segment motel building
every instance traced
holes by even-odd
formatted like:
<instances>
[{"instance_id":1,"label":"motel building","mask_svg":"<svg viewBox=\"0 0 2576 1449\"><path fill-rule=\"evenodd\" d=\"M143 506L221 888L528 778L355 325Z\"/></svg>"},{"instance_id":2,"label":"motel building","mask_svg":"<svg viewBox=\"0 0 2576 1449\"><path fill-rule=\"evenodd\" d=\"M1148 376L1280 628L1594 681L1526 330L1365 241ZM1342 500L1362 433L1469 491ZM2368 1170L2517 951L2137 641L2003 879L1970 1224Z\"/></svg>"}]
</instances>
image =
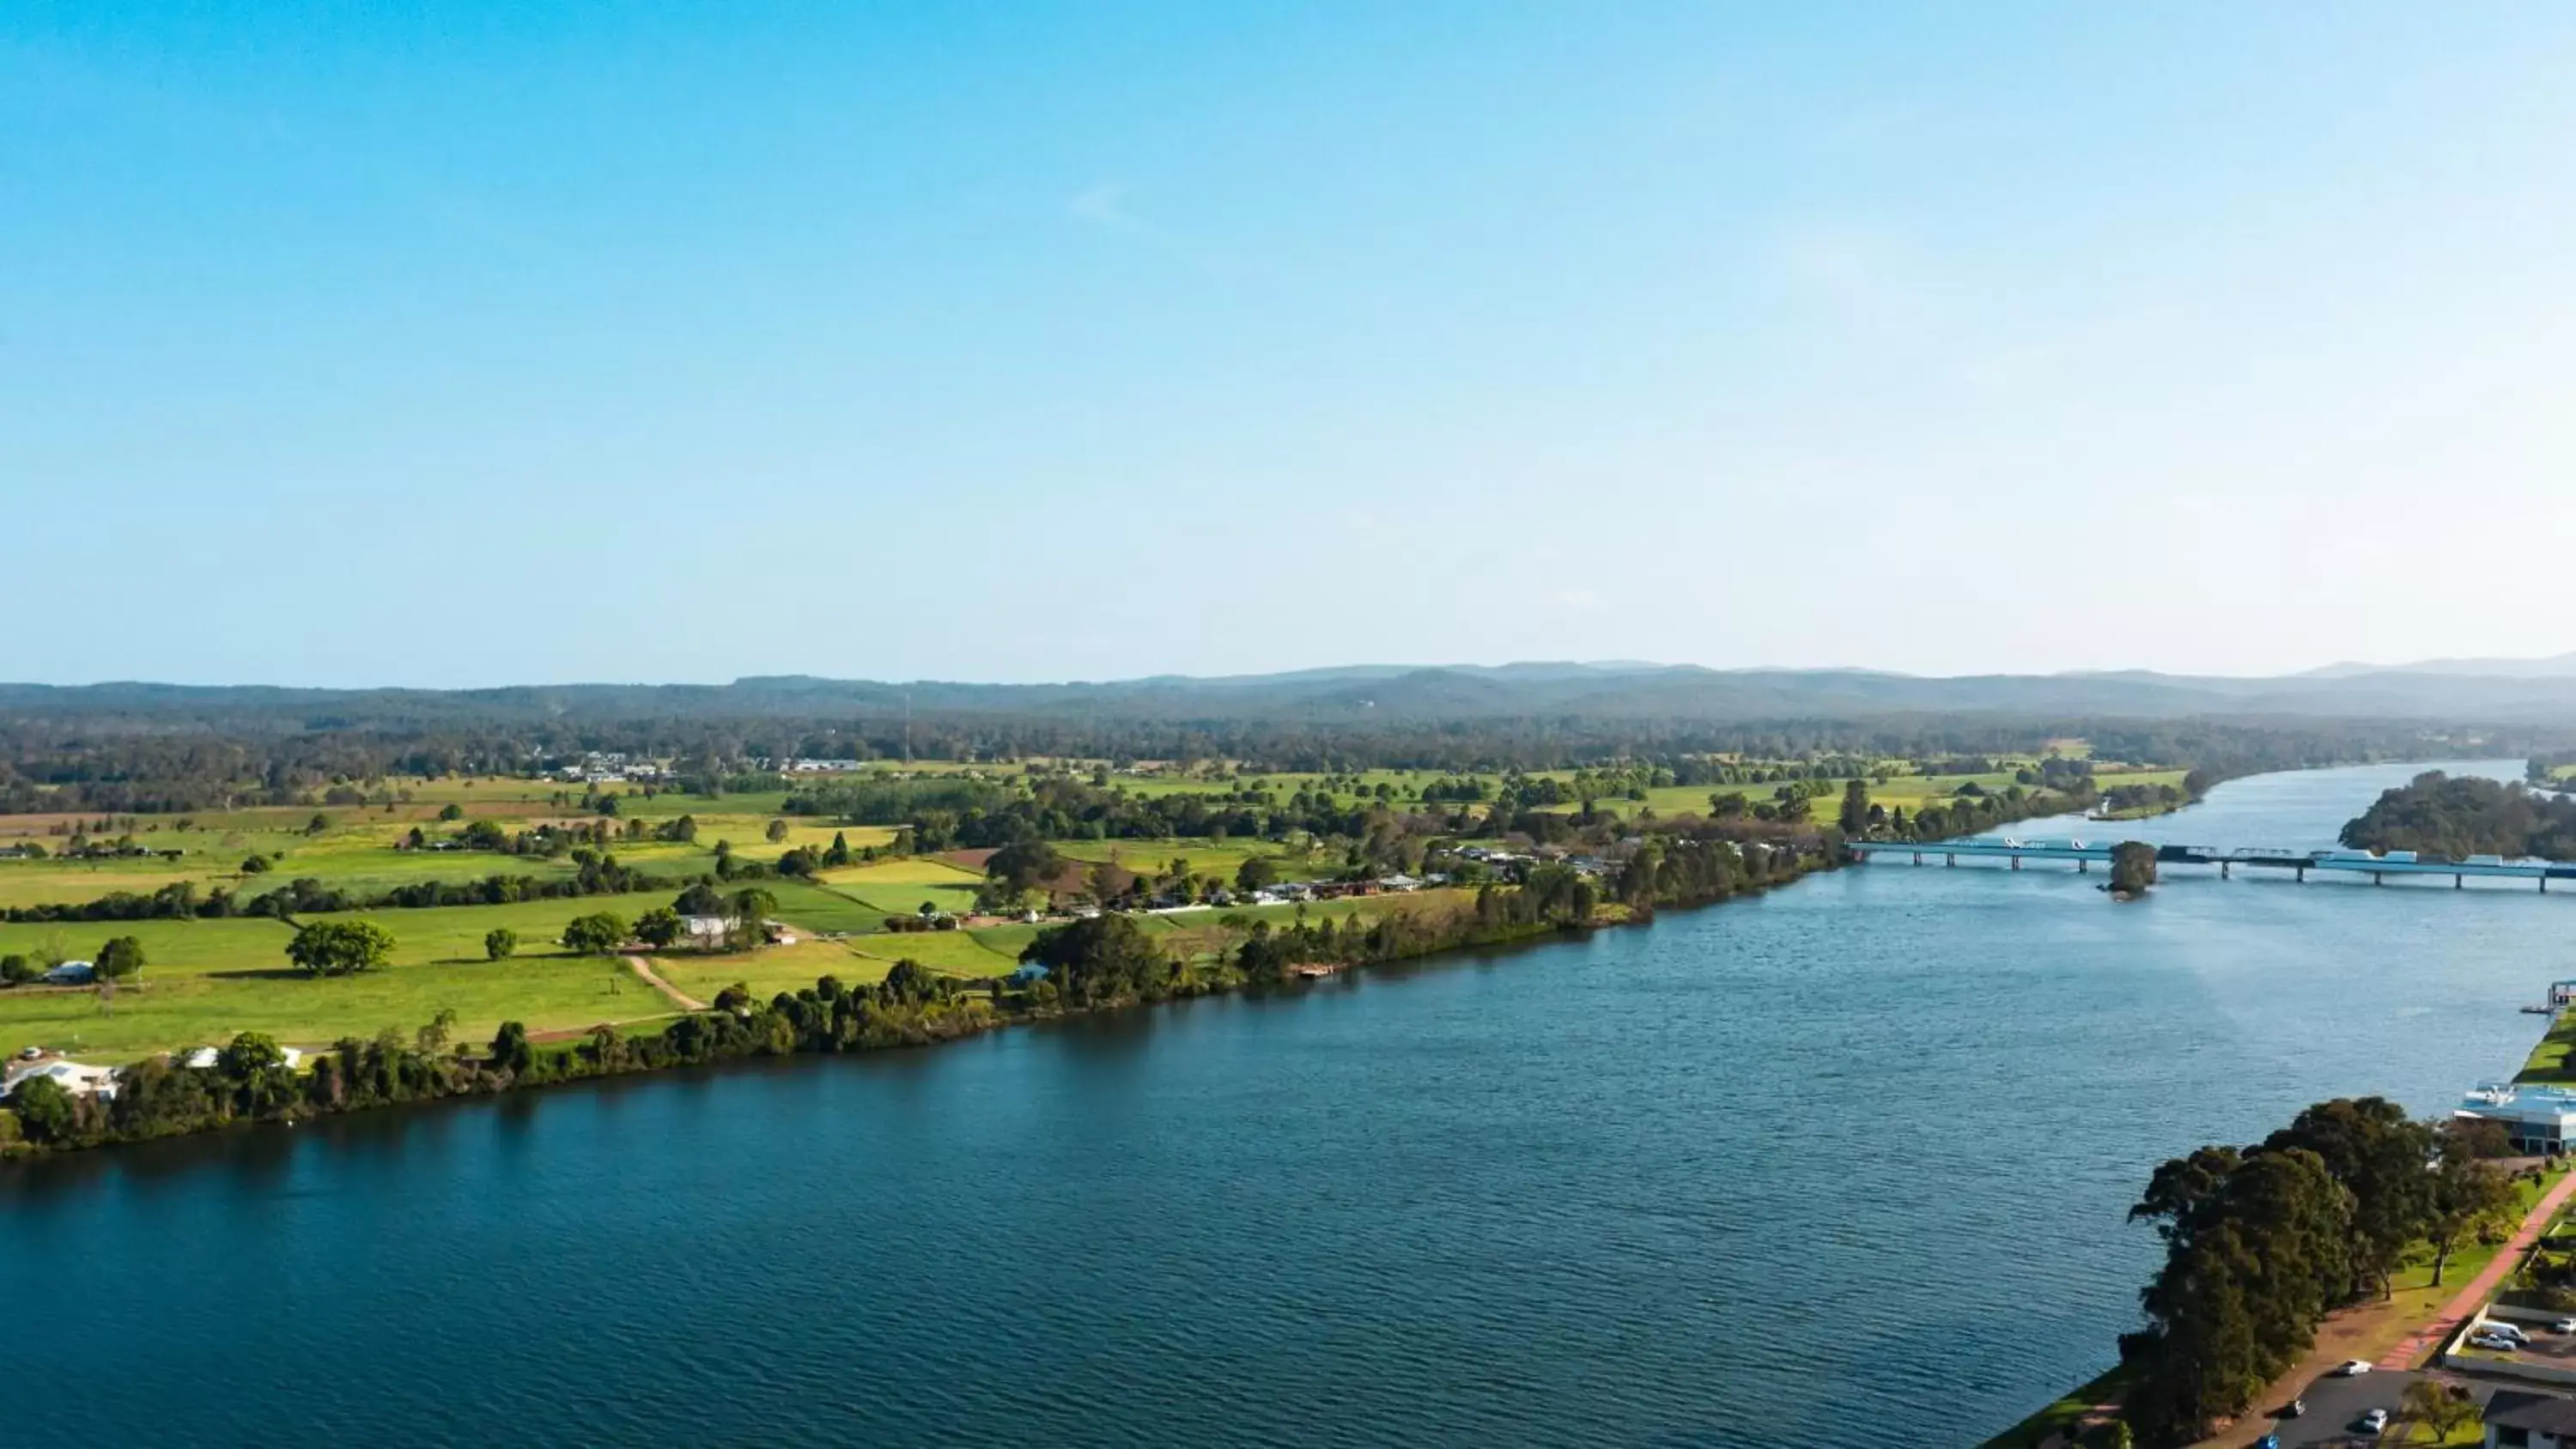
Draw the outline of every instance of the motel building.
<instances>
[{"instance_id":1,"label":"motel building","mask_svg":"<svg viewBox=\"0 0 2576 1449\"><path fill-rule=\"evenodd\" d=\"M2504 1125L2516 1151L2531 1155L2556 1155L2576 1141L2576 1092L2564 1087L2520 1085L2493 1081L2478 1083L2466 1094L2454 1118L2497 1121Z\"/></svg>"}]
</instances>

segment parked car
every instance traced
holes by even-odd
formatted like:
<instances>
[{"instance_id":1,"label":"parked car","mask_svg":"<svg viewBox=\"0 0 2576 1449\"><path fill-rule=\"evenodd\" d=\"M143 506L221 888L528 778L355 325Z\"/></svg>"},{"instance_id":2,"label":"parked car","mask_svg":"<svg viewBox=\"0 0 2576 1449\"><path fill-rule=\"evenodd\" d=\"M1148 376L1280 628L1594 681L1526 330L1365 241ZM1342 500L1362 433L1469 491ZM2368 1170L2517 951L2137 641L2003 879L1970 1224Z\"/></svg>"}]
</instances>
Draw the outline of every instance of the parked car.
<instances>
[{"instance_id":1,"label":"parked car","mask_svg":"<svg viewBox=\"0 0 2576 1449\"><path fill-rule=\"evenodd\" d=\"M2364 1375L2371 1371L2372 1365L2365 1361L2357 1360L2347 1360L2331 1372L2335 1377L2352 1377Z\"/></svg>"},{"instance_id":2,"label":"parked car","mask_svg":"<svg viewBox=\"0 0 2576 1449\"><path fill-rule=\"evenodd\" d=\"M2489 1320L2479 1324L2478 1332L2491 1336L2506 1339L2518 1345L2528 1344L2528 1335L2518 1326L2508 1322Z\"/></svg>"},{"instance_id":3,"label":"parked car","mask_svg":"<svg viewBox=\"0 0 2576 1449\"><path fill-rule=\"evenodd\" d=\"M2374 1408L2365 1413L2358 1422L2357 1427L2361 1433L2376 1435L2384 1430L2390 1418L2387 1410Z\"/></svg>"},{"instance_id":4,"label":"parked car","mask_svg":"<svg viewBox=\"0 0 2576 1449\"><path fill-rule=\"evenodd\" d=\"M2522 1346L2513 1340L2497 1335L2481 1333L2470 1336L2468 1342L2471 1347L2500 1352L2515 1352Z\"/></svg>"},{"instance_id":5,"label":"parked car","mask_svg":"<svg viewBox=\"0 0 2576 1449\"><path fill-rule=\"evenodd\" d=\"M2564 1334L2576 1334L2576 1317L2558 1319L2550 1325L2550 1329L2553 1333Z\"/></svg>"},{"instance_id":6,"label":"parked car","mask_svg":"<svg viewBox=\"0 0 2576 1449\"><path fill-rule=\"evenodd\" d=\"M2287 1406L2282 1417L2289 1418L2298 1418L2304 1416L2306 1409L2303 1398L2294 1398Z\"/></svg>"}]
</instances>

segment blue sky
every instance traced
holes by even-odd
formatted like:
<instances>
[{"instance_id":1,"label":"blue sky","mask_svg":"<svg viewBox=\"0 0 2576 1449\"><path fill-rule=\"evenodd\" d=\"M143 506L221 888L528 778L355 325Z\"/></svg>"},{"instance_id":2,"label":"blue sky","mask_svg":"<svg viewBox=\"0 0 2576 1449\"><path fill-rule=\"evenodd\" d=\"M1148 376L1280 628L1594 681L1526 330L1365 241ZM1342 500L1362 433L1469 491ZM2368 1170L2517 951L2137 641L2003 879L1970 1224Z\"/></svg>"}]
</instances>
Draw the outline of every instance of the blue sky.
<instances>
[{"instance_id":1,"label":"blue sky","mask_svg":"<svg viewBox=\"0 0 2576 1449\"><path fill-rule=\"evenodd\" d=\"M2542 6L1339 5L75 4L0 6L0 501L20 598L0 622L0 678L353 684L725 679L748 673L1041 680L1399 662L1609 657L1959 672L2137 666L2208 672L2576 648L2558 560L2576 533L2576 8Z\"/></svg>"}]
</instances>

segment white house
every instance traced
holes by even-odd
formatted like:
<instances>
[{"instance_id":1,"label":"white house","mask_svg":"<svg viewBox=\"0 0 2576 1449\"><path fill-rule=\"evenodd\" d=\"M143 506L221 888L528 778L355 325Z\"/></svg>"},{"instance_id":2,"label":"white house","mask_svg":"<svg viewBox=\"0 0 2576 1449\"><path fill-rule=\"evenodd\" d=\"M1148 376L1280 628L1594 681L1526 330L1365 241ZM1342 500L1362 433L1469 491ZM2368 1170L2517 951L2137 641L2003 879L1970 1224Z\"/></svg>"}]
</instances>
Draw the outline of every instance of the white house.
<instances>
[{"instance_id":1,"label":"white house","mask_svg":"<svg viewBox=\"0 0 2576 1449\"><path fill-rule=\"evenodd\" d=\"M24 1082L40 1077L49 1078L74 1096L96 1095L103 1099L113 1100L117 1093L116 1072L114 1068L86 1065L59 1058L34 1062L12 1062L0 1087L0 1098L15 1093Z\"/></svg>"},{"instance_id":2,"label":"white house","mask_svg":"<svg viewBox=\"0 0 2576 1449\"><path fill-rule=\"evenodd\" d=\"M724 917L691 915L679 917L683 931L693 944L703 944L709 942L720 942L728 935L730 923Z\"/></svg>"}]
</instances>

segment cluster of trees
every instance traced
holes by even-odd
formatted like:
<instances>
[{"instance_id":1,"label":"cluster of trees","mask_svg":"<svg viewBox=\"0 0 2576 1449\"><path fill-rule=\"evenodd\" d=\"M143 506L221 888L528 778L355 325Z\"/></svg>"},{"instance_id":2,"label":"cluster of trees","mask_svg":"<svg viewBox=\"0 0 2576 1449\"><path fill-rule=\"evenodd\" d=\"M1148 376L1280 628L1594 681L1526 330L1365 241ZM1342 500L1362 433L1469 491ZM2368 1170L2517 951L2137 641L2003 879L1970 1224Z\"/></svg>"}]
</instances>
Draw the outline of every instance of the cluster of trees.
<instances>
[{"instance_id":1,"label":"cluster of trees","mask_svg":"<svg viewBox=\"0 0 2576 1449\"><path fill-rule=\"evenodd\" d=\"M2127 1424L2146 1445L2189 1444L2251 1407L2258 1392L2302 1358L2328 1310L2370 1295L2387 1296L2394 1272L2415 1254L2430 1258L2436 1284L2458 1244L2506 1230L2516 1198L2513 1182L2494 1160L2508 1149L2496 1124L2418 1123L2393 1102L2372 1097L2319 1102L2255 1147L2210 1146L2160 1165L2130 1216L2153 1224L2166 1247L2166 1263L2141 1294L2148 1326L2122 1338L2121 1352L2135 1379L2122 1411Z\"/></svg>"},{"instance_id":2,"label":"cluster of trees","mask_svg":"<svg viewBox=\"0 0 2576 1449\"><path fill-rule=\"evenodd\" d=\"M2384 792L2362 815L2347 823L2339 835L2344 846L2358 849L2415 851L2422 855L2457 860L2473 854L2537 857L2554 860L2576 859L2576 797L2537 794L2518 782L2503 782L2477 777L2451 777L2438 770L2416 775L2407 785Z\"/></svg>"},{"instance_id":3,"label":"cluster of trees","mask_svg":"<svg viewBox=\"0 0 2576 1449\"><path fill-rule=\"evenodd\" d=\"M2157 881L2157 852L2154 846L2140 841L2123 841L2114 848L2111 864L2109 889L2118 899L2143 897Z\"/></svg>"}]
</instances>

